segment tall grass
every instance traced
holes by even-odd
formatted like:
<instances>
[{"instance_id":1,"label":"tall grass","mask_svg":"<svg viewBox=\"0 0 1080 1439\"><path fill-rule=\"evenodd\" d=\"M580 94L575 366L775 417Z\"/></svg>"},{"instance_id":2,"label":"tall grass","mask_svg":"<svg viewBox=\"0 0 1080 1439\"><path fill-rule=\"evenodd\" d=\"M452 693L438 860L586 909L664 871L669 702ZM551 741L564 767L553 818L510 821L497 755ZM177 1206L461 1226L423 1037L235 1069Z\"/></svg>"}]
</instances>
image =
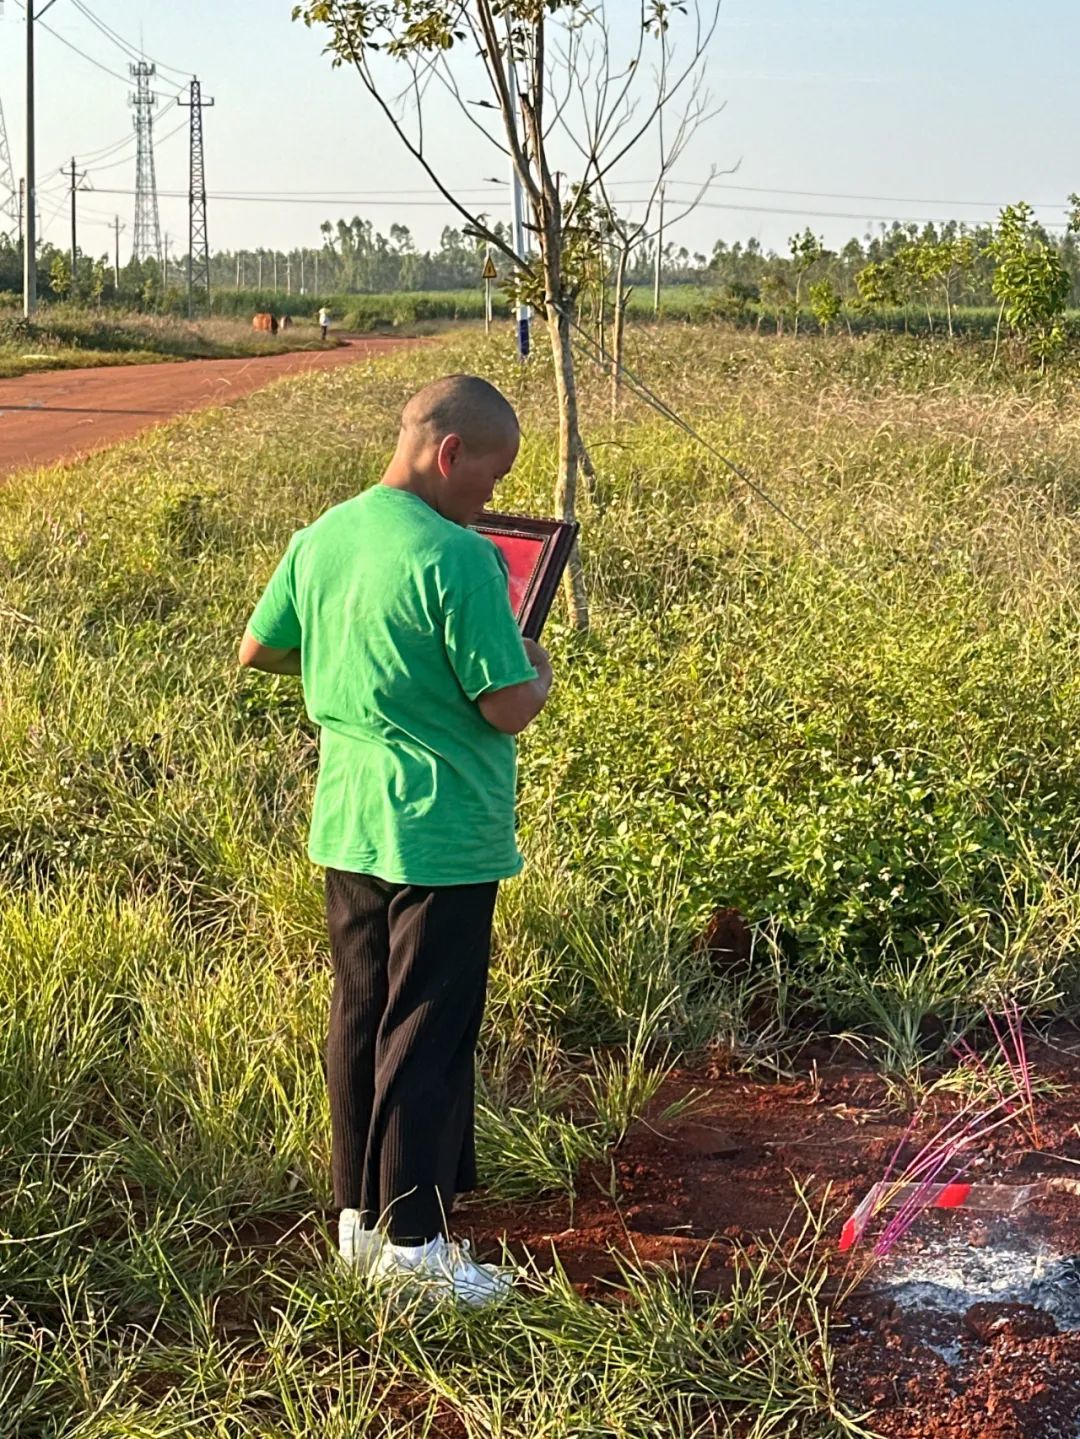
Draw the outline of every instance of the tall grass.
<instances>
[{"instance_id":1,"label":"tall grass","mask_svg":"<svg viewBox=\"0 0 1080 1439\"><path fill-rule=\"evenodd\" d=\"M408 389L439 370L480 369L519 405L526 443L499 504L548 512L553 425L544 357L522 371L501 342L469 338L282 384L226 412L203 412L80 465L22 478L0 492L0 1074L6 1101L0 1120L0 1432L307 1434L724 1434L737 1415L753 1435L850 1433L830 1386L828 1336L816 1307L812 1241L801 1269L744 1266L730 1301L695 1296L693 1276L629 1275L629 1306L584 1305L562 1278L535 1278L504 1316L393 1317L374 1295L324 1269L328 1128L320 1056L328 987L319 885L302 856L317 751L295 683L236 671L234 649L246 615L292 529L378 476ZM926 1015L961 1019L1001 992L1041 1006L1072 1004L1076 989L1079 686L1076 679L1078 404L1071 384L989 369L981 351L872 341L792 343L689 330L635 336L632 363L815 534L815 551L705 453L628 398L612 424L602 377L582 376L596 481L582 503L594 628L583 637L553 621L549 634L559 680L548 712L522 745L522 837L530 868L501 895L478 1107L483 1170L496 1196L574 1191L579 1165L615 1145L674 1060L718 1043L746 1062L808 1023L857 1030L887 1063L914 1063ZM754 925L754 953L738 966L697 943L712 909L736 904ZM266 1227L276 1214L300 1228L281 1244Z\"/></svg>"},{"instance_id":2,"label":"tall grass","mask_svg":"<svg viewBox=\"0 0 1080 1439\"><path fill-rule=\"evenodd\" d=\"M188 322L187 318L89 307L66 303L46 306L34 321L27 321L15 310L0 309L0 378L53 369L89 368L122 364L142 364L177 358L230 358L322 347L314 326L290 331L288 339L252 331L250 311L240 319L215 316Z\"/></svg>"}]
</instances>

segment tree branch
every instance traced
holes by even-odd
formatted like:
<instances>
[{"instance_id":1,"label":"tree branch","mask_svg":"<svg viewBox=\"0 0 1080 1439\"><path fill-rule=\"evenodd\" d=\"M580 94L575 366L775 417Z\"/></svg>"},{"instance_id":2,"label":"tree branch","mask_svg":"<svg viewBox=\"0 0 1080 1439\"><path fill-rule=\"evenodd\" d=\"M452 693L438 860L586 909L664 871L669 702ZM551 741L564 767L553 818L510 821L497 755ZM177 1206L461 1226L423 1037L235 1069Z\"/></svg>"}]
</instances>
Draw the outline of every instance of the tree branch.
<instances>
[{"instance_id":1,"label":"tree branch","mask_svg":"<svg viewBox=\"0 0 1080 1439\"><path fill-rule=\"evenodd\" d=\"M380 93L367 65L366 57L359 52L347 25L342 25L342 30L349 59L365 88L375 101L407 150L421 166L438 192L468 223L474 233L490 243L519 270L529 277L533 277L533 271L523 257L519 257L512 248L474 213L459 201L443 182L429 161L393 113L387 102ZM332 9L337 12L336 2Z\"/></svg>"},{"instance_id":2,"label":"tree branch","mask_svg":"<svg viewBox=\"0 0 1080 1439\"><path fill-rule=\"evenodd\" d=\"M485 48L481 51L498 98L506 134L515 168L521 181L535 206L539 203L540 191L522 149L517 118L510 98L508 78L501 59L502 53L495 27L495 20L488 0L476 0L477 13ZM508 38L507 64L514 64Z\"/></svg>"}]
</instances>

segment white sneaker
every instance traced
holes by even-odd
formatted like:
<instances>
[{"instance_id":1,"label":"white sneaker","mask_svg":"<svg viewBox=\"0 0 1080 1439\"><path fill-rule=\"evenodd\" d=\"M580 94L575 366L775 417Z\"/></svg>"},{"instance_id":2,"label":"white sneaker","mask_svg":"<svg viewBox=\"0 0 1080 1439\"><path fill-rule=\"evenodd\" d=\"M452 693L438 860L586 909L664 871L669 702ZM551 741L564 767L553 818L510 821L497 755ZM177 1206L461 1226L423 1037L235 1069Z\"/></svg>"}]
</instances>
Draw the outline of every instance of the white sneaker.
<instances>
[{"instance_id":1,"label":"white sneaker","mask_svg":"<svg viewBox=\"0 0 1080 1439\"><path fill-rule=\"evenodd\" d=\"M453 1297L475 1307L481 1307L505 1297L512 1285L514 1276L511 1270L477 1262L470 1253L468 1241L455 1242L440 1236L415 1249L385 1242L371 1272L382 1278L403 1281L405 1289L427 1293L437 1298Z\"/></svg>"},{"instance_id":2,"label":"white sneaker","mask_svg":"<svg viewBox=\"0 0 1080 1439\"><path fill-rule=\"evenodd\" d=\"M386 1241L380 1231L361 1227L359 1210L346 1208L341 1211L338 1225L340 1258L348 1265L363 1274L370 1274Z\"/></svg>"}]
</instances>

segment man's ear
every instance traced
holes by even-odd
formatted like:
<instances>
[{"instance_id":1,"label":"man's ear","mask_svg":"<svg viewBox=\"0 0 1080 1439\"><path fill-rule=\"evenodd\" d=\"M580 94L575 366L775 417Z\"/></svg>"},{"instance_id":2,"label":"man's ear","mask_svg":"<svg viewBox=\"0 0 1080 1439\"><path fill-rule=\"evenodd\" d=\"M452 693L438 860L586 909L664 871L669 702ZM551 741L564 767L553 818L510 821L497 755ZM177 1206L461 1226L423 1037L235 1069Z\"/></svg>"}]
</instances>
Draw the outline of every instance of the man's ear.
<instances>
[{"instance_id":1,"label":"man's ear","mask_svg":"<svg viewBox=\"0 0 1080 1439\"><path fill-rule=\"evenodd\" d=\"M453 433L444 437L440 444L437 454L437 462L440 474L444 479L449 477L450 472L454 464L461 454L463 443L460 436Z\"/></svg>"}]
</instances>

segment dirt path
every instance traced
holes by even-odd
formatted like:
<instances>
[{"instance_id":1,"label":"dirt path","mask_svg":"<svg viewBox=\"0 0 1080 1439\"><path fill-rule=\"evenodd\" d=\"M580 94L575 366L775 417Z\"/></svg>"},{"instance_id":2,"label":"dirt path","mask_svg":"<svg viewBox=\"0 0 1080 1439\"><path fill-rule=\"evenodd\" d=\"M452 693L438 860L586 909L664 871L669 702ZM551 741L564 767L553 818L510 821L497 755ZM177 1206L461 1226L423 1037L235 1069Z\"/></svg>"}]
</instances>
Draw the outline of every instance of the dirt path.
<instances>
[{"instance_id":1,"label":"dirt path","mask_svg":"<svg viewBox=\"0 0 1080 1439\"><path fill-rule=\"evenodd\" d=\"M355 363L414 342L403 339L348 338L339 348L327 351L301 351L237 359L188 361L50 372L0 381L0 477L26 467L43 466L109 446L180 414L211 406L231 403L276 379L292 374Z\"/></svg>"}]
</instances>

